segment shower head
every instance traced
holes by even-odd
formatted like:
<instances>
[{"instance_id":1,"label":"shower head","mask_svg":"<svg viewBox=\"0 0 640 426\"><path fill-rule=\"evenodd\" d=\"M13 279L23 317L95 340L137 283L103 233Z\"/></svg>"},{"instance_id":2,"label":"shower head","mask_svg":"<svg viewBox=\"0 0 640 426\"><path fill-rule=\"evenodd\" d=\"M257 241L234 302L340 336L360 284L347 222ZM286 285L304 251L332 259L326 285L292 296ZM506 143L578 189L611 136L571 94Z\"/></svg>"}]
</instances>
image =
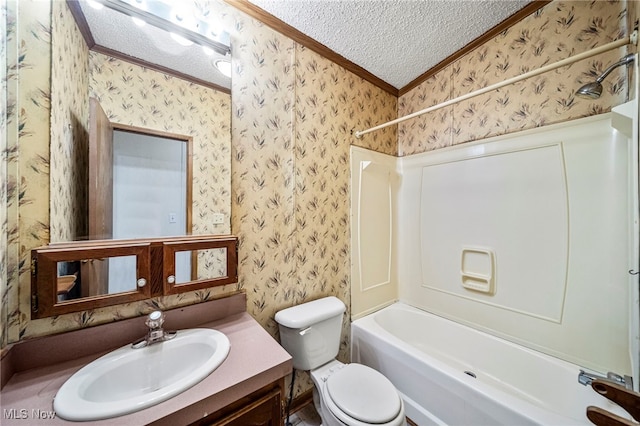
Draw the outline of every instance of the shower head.
<instances>
[{"instance_id":1,"label":"shower head","mask_svg":"<svg viewBox=\"0 0 640 426\"><path fill-rule=\"evenodd\" d=\"M583 98L592 99L598 99L601 95L603 88L602 84L596 81L584 85L576 91L576 95Z\"/></svg>"},{"instance_id":2,"label":"shower head","mask_svg":"<svg viewBox=\"0 0 640 426\"><path fill-rule=\"evenodd\" d=\"M627 65L631 63L635 60L635 54L628 54L619 61L615 63L610 66L597 78L595 82L588 83L581 87L576 93L577 96L590 99L595 99L599 98L603 90L601 82L616 68L623 65Z\"/></svg>"}]
</instances>

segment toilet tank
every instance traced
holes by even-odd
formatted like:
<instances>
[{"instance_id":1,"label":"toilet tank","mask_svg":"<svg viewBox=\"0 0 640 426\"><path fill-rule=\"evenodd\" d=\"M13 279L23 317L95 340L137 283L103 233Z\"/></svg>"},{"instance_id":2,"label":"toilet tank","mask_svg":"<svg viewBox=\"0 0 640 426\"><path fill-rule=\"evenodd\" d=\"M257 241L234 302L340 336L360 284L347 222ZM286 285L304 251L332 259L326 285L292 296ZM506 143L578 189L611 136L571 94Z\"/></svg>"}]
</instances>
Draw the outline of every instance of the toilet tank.
<instances>
[{"instance_id":1,"label":"toilet tank","mask_svg":"<svg viewBox=\"0 0 640 426\"><path fill-rule=\"evenodd\" d=\"M281 344L293 358L293 368L301 370L312 370L334 359L338 355L342 325L342 319L345 308L344 303L335 297L331 296L288 308L276 313L275 319L279 326Z\"/></svg>"}]
</instances>

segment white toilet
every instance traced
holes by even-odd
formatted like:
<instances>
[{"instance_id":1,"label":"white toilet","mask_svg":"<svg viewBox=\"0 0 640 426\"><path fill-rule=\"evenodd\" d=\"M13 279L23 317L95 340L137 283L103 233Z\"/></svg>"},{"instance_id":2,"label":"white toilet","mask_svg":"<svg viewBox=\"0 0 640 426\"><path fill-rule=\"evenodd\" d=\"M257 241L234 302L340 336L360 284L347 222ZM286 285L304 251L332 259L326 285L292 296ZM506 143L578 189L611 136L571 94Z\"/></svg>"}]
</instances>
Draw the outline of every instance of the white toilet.
<instances>
[{"instance_id":1,"label":"white toilet","mask_svg":"<svg viewBox=\"0 0 640 426\"><path fill-rule=\"evenodd\" d=\"M403 402L392 383L380 373L369 367L357 363L343 364L335 359L339 350L342 321L345 305L335 297L327 297L279 311L274 317L279 326L282 346L292 355L294 368L300 370L309 370L315 386L314 393L314 403L325 425L331 426L336 425L363 426L368 425L393 426L406 425Z\"/></svg>"}]
</instances>

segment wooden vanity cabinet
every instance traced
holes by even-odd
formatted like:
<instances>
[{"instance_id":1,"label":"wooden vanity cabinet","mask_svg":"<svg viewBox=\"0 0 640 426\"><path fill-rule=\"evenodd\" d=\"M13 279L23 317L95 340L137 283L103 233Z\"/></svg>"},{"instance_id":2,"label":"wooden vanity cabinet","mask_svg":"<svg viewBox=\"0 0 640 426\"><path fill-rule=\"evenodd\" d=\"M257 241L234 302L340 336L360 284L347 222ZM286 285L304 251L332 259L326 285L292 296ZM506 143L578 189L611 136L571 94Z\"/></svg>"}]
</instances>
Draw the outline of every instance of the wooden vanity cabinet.
<instances>
[{"instance_id":1,"label":"wooden vanity cabinet","mask_svg":"<svg viewBox=\"0 0 640 426\"><path fill-rule=\"evenodd\" d=\"M237 401L197 422L190 426L280 426L284 424L284 379L281 379Z\"/></svg>"}]
</instances>

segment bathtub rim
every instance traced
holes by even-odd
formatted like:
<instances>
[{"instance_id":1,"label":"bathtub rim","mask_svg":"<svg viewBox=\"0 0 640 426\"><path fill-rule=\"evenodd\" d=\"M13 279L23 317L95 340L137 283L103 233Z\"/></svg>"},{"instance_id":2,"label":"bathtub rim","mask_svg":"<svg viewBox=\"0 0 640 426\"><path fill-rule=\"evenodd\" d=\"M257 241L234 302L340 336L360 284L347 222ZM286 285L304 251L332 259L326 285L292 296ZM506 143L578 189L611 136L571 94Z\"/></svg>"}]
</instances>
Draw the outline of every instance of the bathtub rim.
<instances>
[{"instance_id":1,"label":"bathtub rim","mask_svg":"<svg viewBox=\"0 0 640 426\"><path fill-rule=\"evenodd\" d=\"M586 414L587 404L584 408L584 418L580 419L557 412L528 400L515 396L469 376L443 361L415 347L389 332L376 321L375 316L385 310L402 310L427 316L474 333L479 333L485 337L516 348L537 357L541 357L564 368L576 369L576 386L577 376L580 366L565 360L503 338L456 321L441 315L418 308L401 301L398 301L388 305L384 308L351 322L351 356L352 362L359 362L359 357L355 353L356 336L361 334L377 343L382 342L390 344L411 359L427 364L440 374L453 381L452 385L475 389L481 395L486 397L504 409L510 411L515 411L532 423L564 425L581 424L589 424ZM631 419L628 414L621 408L603 397L600 406L619 415ZM412 399L399 389L399 393L405 398L405 404L410 407L408 413L415 409ZM442 422L438 417L429 412L425 407L420 407L432 417Z\"/></svg>"}]
</instances>

